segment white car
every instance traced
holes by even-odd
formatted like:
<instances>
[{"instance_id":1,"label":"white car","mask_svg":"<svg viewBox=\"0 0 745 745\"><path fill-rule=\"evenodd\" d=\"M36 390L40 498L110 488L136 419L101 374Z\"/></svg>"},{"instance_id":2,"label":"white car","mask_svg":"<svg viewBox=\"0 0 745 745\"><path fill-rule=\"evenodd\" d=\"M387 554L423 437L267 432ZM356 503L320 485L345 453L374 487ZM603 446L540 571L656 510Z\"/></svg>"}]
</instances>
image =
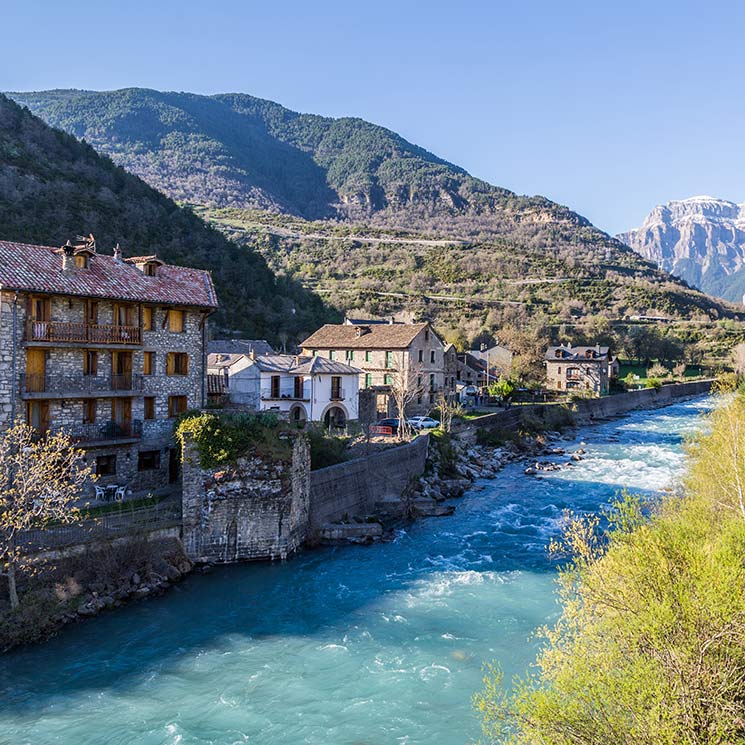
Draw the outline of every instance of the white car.
<instances>
[{"instance_id":1,"label":"white car","mask_svg":"<svg viewBox=\"0 0 745 745\"><path fill-rule=\"evenodd\" d=\"M440 427L440 421L439 421L427 416L417 416L407 420L407 423L413 428L417 430L424 429L432 429Z\"/></svg>"}]
</instances>

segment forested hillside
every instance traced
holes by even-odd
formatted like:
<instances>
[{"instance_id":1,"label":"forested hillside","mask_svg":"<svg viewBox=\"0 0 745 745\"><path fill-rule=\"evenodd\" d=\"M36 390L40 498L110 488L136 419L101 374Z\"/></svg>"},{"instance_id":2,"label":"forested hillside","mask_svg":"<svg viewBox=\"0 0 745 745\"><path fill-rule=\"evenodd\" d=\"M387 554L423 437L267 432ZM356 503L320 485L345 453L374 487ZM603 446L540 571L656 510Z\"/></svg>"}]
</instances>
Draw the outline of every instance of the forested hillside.
<instances>
[{"instance_id":1,"label":"forested hillside","mask_svg":"<svg viewBox=\"0 0 745 745\"><path fill-rule=\"evenodd\" d=\"M168 262L211 269L222 307L214 321L224 330L236 330L247 335L270 338L274 341L301 336L333 316L315 295L288 278L275 278L262 256L245 246L238 247L188 209L184 208L73 137L51 127L0 94L0 239L59 246L75 235L93 233L100 251L109 253L118 241L127 255L155 252Z\"/></svg>"},{"instance_id":2,"label":"forested hillside","mask_svg":"<svg viewBox=\"0 0 745 745\"><path fill-rule=\"evenodd\" d=\"M83 139L171 197L185 202L233 241L263 256L274 273L319 294L338 311L382 315L401 312L435 321L448 338L463 346L499 338L529 355L534 375L542 375L541 352L548 340L603 341L627 350L639 347L628 327L644 315L665 319L655 332L665 350L697 347L693 359L703 353L724 356L725 346L740 339L740 330L727 327L737 315L734 308L691 289L569 209L541 197L523 197L481 181L384 128L353 118L336 119L294 112L274 103L238 93L212 96L128 89L108 92L62 90L11 95L51 123Z\"/></svg>"}]
</instances>

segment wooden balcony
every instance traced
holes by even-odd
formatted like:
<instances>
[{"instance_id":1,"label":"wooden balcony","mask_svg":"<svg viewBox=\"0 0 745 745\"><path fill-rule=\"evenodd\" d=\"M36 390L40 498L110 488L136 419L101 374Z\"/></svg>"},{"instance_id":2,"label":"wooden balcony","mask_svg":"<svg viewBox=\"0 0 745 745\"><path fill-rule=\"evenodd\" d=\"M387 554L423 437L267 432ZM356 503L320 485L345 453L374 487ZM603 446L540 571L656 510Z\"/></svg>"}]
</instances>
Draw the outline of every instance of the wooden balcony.
<instances>
[{"instance_id":1,"label":"wooden balcony","mask_svg":"<svg viewBox=\"0 0 745 745\"><path fill-rule=\"evenodd\" d=\"M81 322L64 322L29 320L26 324L24 332L24 341L34 343L100 345L142 345L142 335L140 326L123 326L108 324L89 324Z\"/></svg>"},{"instance_id":2,"label":"wooden balcony","mask_svg":"<svg viewBox=\"0 0 745 745\"><path fill-rule=\"evenodd\" d=\"M82 375L82 371L79 375L43 374L31 374L21 376L20 387L22 396L27 399L69 398L82 397L111 397L119 395L138 395L143 389L143 375L136 374Z\"/></svg>"},{"instance_id":3,"label":"wooden balcony","mask_svg":"<svg viewBox=\"0 0 745 745\"><path fill-rule=\"evenodd\" d=\"M142 420L124 422L108 421L77 425L66 430L72 439L81 446L124 444L141 439L142 435Z\"/></svg>"}]
</instances>

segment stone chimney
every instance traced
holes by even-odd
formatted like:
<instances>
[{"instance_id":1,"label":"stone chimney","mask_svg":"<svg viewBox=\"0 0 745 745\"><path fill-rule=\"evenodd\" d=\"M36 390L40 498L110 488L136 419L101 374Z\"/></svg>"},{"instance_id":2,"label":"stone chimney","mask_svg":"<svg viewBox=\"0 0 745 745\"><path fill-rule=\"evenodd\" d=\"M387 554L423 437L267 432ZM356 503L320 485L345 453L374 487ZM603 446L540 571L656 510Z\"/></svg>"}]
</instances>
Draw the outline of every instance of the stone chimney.
<instances>
[{"instance_id":1,"label":"stone chimney","mask_svg":"<svg viewBox=\"0 0 745 745\"><path fill-rule=\"evenodd\" d=\"M123 257L122 250L119 243L118 242L114 248L114 251L113 256L115 261L121 262L123 261Z\"/></svg>"},{"instance_id":2,"label":"stone chimney","mask_svg":"<svg viewBox=\"0 0 745 745\"><path fill-rule=\"evenodd\" d=\"M248 355L249 359L254 360L256 359L256 355L255 350L252 346L249 350Z\"/></svg>"},{"instance_id":3,"label":"stone chimney","mask_svg":"<svg viewBox=\"0 0 745 745\"><path fill-rule=\"evenodd\" d=\"M75 270L75 263L74 254L75 248L68 239L68 241L62 248L62 272L70 272Z\"/></svg>"}]
</instances>

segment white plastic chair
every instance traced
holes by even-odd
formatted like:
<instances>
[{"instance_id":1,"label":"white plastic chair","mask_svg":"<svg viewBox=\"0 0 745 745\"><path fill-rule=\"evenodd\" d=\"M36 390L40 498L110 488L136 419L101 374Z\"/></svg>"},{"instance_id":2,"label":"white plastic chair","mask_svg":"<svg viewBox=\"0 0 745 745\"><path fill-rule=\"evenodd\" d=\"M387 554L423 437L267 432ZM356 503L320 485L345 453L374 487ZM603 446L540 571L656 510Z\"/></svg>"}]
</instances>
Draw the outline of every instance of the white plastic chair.
<instances>
[{"instance_id":1,"label":"white plastic chair","mask_svg":"<svg viewBox=\"0 0 745 745\"><path fill-rule=\"evenodd\" d=\"M115 501L121 503L124 499L126 491L126 486L120 486L116 488L114 497Z\"/></svg>"},{"instance_id":2,"label":"white plastic chair","mask_svg":"<svg viewBox=\"0 0 745 745\"><path fill-rule=\"evenodd\" d=\"M96 500L101 501L106 501L106 491L103 487L98 485L94 485L95 492L95 496Z\"/></svg>"}]
</instances>

